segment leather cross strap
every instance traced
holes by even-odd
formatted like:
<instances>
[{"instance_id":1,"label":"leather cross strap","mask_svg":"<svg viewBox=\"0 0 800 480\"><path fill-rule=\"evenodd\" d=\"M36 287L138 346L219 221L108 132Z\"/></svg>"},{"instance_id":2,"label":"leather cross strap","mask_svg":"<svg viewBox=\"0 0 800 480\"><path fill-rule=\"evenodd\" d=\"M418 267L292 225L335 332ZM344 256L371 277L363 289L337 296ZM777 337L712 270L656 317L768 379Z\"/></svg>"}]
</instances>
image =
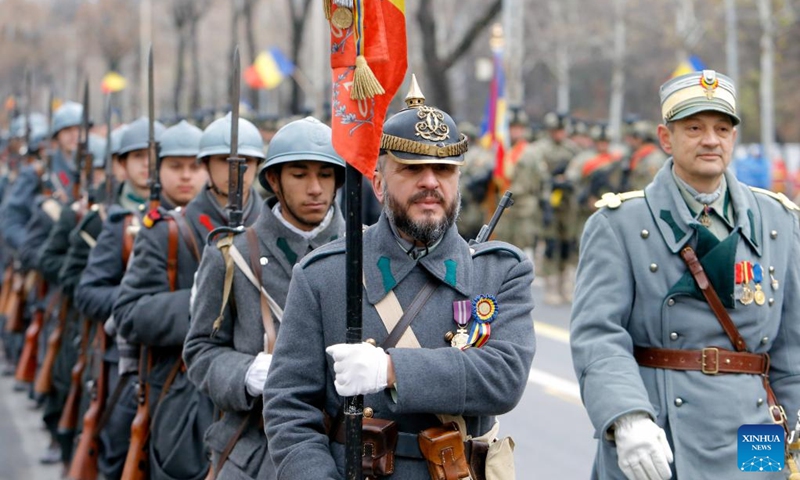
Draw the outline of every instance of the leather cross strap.
<instances>
[{"instance_id":1,"label":"leather cross strap","mask_svg":"<svg viewBox=\"0 0 800 480\"><path fill-rule=\"evenodd\" d=\"M201 252L194 235L189 227L184 214L185 210L180 211L182 212L174 212L167 218L176 223L180 231L181 236L187 245L193 257L200 263L201 257Z\"/></svg>"},{"instance_id":2,"label":"leather cross strap","mask_svg":"<svg viewBox=\"0 0 800 480\"><path fill-rule=\"evenodd\" d=\"M425 285L417 294L412 301L407 310L406 309L398 322L381 345L384 350L395 347L399 340L434 292L439 284L432 279L428 279Z\"/></svg>"},{"instance_id":3,"label":"leather cross strap","mask_svg":"<svg viewBox=\"0 0 800 480\"><path fill-rule=\"evenodd\" d=\"M267 337L265 343L265 352L269 353L273 352L277 334L275 330L273 318L266 298L260 293L263 288L262 275L262 267L259 256L260 252L258 238L257 234L253 228L246 228L246 238L248 246L251 268L258 285L262 321Z\"/></svg>"},{"instance_id":4,"label":"leather cross strap","mask_svg":"<svg viewBox=\"0 0 800 480\"><path fill-rule=\"evenodd\" d=\"M171 292L177 290L178 262L178 237L179 235L177 223L173 221L168 221L168 245L167 268L167 273Z\"/></svg>"},{"instance_id":5,"label":"leather cross strap","mask_svg":"<svg viewBox=\"0 0 800 480\"><path fill-rule=\"evenodd\" d=\"M744 339L739 332L721 302L709 280L694 250L689 245L681 250L680 254L715 315L721 325L737 351L742 352L747 351L747 346Z\"/></svg>"}]
</instances>

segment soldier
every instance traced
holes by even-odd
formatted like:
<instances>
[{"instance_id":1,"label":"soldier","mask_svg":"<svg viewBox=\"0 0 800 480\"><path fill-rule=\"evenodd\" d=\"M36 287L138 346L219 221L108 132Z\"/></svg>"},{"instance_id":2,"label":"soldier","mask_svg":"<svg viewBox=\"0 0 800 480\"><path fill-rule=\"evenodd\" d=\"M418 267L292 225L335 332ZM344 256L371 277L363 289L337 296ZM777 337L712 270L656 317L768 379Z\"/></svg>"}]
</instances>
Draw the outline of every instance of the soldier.
<instances>
[{"instance_id":1,"label":"soldier","mask_svg":"<svg viewBox=\"0 0 800 480\"><path fill-rule=\"evenodd\" d=\"M606 196L585 227L572 314L571 343L574 365L582 390L582 397L599 439L593 478L623 479L682 479L749 479L737 461L737 431L742 424L785 424L784 410L794 426L800 401L800 366L795 357L800 337L800 296L800 227L795 213L799 208L782 195L744 186L728 169L737 136L736 90L729 77L707 70L671 79L660 88L663 123L657 128L661 147L671 156L645 190ZM786 478L784 473L762 474L760 478Z\"/></svg>"},{"instance_id":2,"label":"soldier","mask_svg":"<svg viewBox=\"0 0 800 480\"><path fill-rule=\"evenodd\" d=\"M223 253L215 246L206 249L197 277L197 292L192 311L192 322L184 350L190 378L226 414L209 429L206 439L212 452L217 479L246 478L270 479L276 477L261 422L261 395L272 355L268 346L275 343L275 333L279 327L293 268L309 251L341 236L344 231L344 220L334 199L336 191L344 182L344 162L332 148L330 128L312 117L288 123L275 134L268 152L266 166L258 175L262 186L275 195L264 203L259 218L246 234L235 237L234 245L246 261L245 268L238 264L232 279L230 303L223 304L223 286L227 270ZM257 279L276 304L269 306L247 276ZM246 429L238 433L239 425L246 425ZM222 323L214 323L219 316Z\"/></svg>"},{"instance_id":3,"label":"soldier","mask_svg":"<svg viewBox=\"0 0 800 480\"><path fill-rule=\"evenodd\" d=\"M469 245L458 234L454 224L459 209L458 180L468 143L448 114L427 104L413 81L406 108L386 121L373 187L385 207L379 222L364 232L364 267L363 332L381 343L346 344L345 242L341 239L314 251L295 267L284 316L264 392L264 415L271 456L280 478L343 478L344 430L341 420L342 396L365 395L365 423L386 427L386 436L372 441L390 446L385 450L364 449L386 460L379 465L366 456L364 475L388 475L392 469L396 478L431 479L417 435L439 436L447 431L459 438L451 444L458 472L447 471L447 478L463 478L469 474L462 448L465 435L492 441L497 433L495 416L513 409L523 393L535 347L531 317L532 263L518 248L499 242ZM388 329L423 288L432 295L408 330L394 332L400 339L387 342ZM492 444L511 463L509 438ZM334 419L328 436L324 425L326 417ZM471 325L475 326L472 340L465 331ZM475 321L469 322L473 306L477 311ZM490 339L484 322L492 322ZM439 125L432 131L423 129L425 125ZM472 460L483 458L475 449ZM432 460L440 453L431 448ZM389 435L393 427L398 436Z\"/></svg>"},{"instance_id":4,"label":"soldier","mask_svg":"<svg viewBox=\"0 0 800 480\"><path fill-rule=\"evenodd\" d=\"M574 186L566 174L569 164L580 152L578 145L568 138L568 116L552 112L545 116L544 125L549 134L533 144L531 155L536 157L535 161L546 165L549 180L542 190L541 202L543 210L542 220L545 245L542 273L545 277L545 302L554 305L571 301L571 291L569 287L568 268L573 258L578 235L575 219L577 204Z\"/></svg>"},{"instance_id":5,"label":"soldier","mask_svg":"<svg viewBox=\"0 0 800 480\"><path fill-rule=\"evenodd\" d=\"M176 152L165 143L170 131L165 132L161 154L187 156L193 152L193 162L207 172L207 186L181 211L149 213L134 245L134 257L124 278L114 308L114 315L121 335L128 343L145 345L151 366L146 376L150 391L151 428L150 443L150 479L202 478L208 470L207 454L203 442L203 434L213 421L213 405L210 399L189 383L180 357L190 324L190 294L202 251L209 233L216 228L228 224L228 214L224 209L230 194L227 159L230 155L231 114L213 122L205 129L191 148L189 144L181 145L187 150ZM251 187L258 165L264 158L262 140L257 128L247 120L239 119L238 154L247 160L247 168L243 182L243 219L245 225L251 225L259 215L260 207L259 197ZM170 158L164 158L162 169L168 165ZM176 242L174 254L168 252Z\"/></svg>"},{"instance_id":6,"label":"soldier","mask_svg":"<svg viewBox=\"0 0 800 480\"><path fill-rule=\"evenodd\" d=\"M596 209L594 205L603 194L610 192L619 192L622 180L622 170L619 163L621 156L617 153L611 151L607 124L596 124L590 130L590 134L594 147L587 159L582 153L572 163L581 163L578 176L574 182L577 186L578 204L578 213L576 230L581 232L587 219ZM586 160L581 162L577 160L582 157Z\"/></svg>"},{"instance_id":7,"label":"soldier","mask_svg":"<svg viewBox=\"0 0 800 480\"><path fill-rule=\"evenodd\" d=\"M494 167L494 154L480 144L477 137L478 133L476 127L466 122L461 122L458 126L460 132L468 138L470 147L465 156L464 166L461 172L462 177L460 182L461 206L460 214L457 220L458 231L465 240L474 239L485 222L486 213L484 205L487 200ZM369 186L370 196L374 197L371 186ZM379 210L382 210L382 206L378 204Z\"/></svg>"},{"instance_id":8,"label":"soldier","mask_svg":"<svg viewBox=\"0 0 800 480\"><path fill-rule=\"evenodd\" d=\"M629 190L642 190L652 181L658 171L664 164L667 157L657 144L656 131L656 126L647 121L637 121L631 125L631 134L628 139L631 150L631 154L626 166L626 183L622 191Z\"/></svg>"}]
</instances>

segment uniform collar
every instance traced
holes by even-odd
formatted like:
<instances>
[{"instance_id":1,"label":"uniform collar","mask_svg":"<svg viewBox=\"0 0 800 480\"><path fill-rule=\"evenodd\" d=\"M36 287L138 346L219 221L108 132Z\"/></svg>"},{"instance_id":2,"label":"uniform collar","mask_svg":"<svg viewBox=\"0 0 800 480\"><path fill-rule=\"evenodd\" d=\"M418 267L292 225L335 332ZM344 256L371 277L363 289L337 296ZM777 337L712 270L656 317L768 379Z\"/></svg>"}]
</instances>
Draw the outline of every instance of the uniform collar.
<instances>
[{"instance_id":1,"label":"uniform collar","mask_svg":"<svg viewBox=\"0 0 800 480\"><path fill-rule=\"evenodd\" d=\"M389 224L388 218L382 213L377 223L366 230L363 242L363 268L366 286L367 299L371 304L375 304L407 277L418 265L443 284L455 290L465 297L469 297L473 266L469 246L458 234L455 225L447 230L437 247L418 260L413 260L397 242Z\"/></svg>"},{"instance_id":2,"label":"uniform collar","mask_svg":"<svg viewBox=\"0 0 800 480\"><path fill-rule=\"evenodd\" d=\"M698 228L702 226L692 213L672 176L673 158L670 157L656 175L653 181L645 190L647 205L665 243L673 253L678 253L686 244ZM734 218L734 228L732 233L741 235L757 255L761 256L761 215L752 195L733 175L730 171L726 170L724 174Z\"/></svg>"}]
</instances>

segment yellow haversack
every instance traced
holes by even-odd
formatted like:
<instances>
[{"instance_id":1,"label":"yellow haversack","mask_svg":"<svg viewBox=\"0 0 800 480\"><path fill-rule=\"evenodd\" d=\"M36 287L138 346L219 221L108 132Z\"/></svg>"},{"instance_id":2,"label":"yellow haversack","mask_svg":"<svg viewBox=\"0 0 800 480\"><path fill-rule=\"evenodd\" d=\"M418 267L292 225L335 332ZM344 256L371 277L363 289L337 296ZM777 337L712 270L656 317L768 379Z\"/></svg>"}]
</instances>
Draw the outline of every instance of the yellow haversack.
<instances>
[{"instance_id":1,"label":"yellow haversack","mask_svg":"<svg viewBox=\"0 0 800 480\"><path fill-rule=\"evenodd\" d=\"M773 192L769 190L751 186L749 187L752 191L766 195L780 202L787 210L794 211L800 211L800 207L787 197L785 194Z\"/></svg>"},{"instance_id":2,"label":"yellow haversack","mask_svg":"<svg viewBox=\"0 0 800 480\"><path fill-rule=\"evenodd\" d=\"M619 208L624 201L636 198L642 198L645 196L643 190L637 190L621 193L607 193L602 196L601 199L595 202L594 206L599 209L600 208L606 207L610 209L614 209Z\"/></svg>"}]
</instances>

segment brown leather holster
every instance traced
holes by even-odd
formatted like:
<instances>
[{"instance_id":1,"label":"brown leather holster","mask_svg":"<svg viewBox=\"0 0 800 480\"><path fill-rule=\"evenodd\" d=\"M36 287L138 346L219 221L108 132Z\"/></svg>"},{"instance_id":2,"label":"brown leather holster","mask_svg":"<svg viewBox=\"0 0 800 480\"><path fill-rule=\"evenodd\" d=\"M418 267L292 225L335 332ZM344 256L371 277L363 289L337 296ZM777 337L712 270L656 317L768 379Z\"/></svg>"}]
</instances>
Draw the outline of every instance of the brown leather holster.
<instances>
[{"instance_id":1,"label":"brown leather holster","mask_svg":"<svg viewBox=\"0 0 800 480\"><path fill-rule=\"evenodd\" d=\"M420 432L418 438L420 450L427 463L430 475L432 480L457 480L469 477L470 473L466 457L464 441L454 421L446 424L429 428Z\"/></svg>"}]
</instances>

